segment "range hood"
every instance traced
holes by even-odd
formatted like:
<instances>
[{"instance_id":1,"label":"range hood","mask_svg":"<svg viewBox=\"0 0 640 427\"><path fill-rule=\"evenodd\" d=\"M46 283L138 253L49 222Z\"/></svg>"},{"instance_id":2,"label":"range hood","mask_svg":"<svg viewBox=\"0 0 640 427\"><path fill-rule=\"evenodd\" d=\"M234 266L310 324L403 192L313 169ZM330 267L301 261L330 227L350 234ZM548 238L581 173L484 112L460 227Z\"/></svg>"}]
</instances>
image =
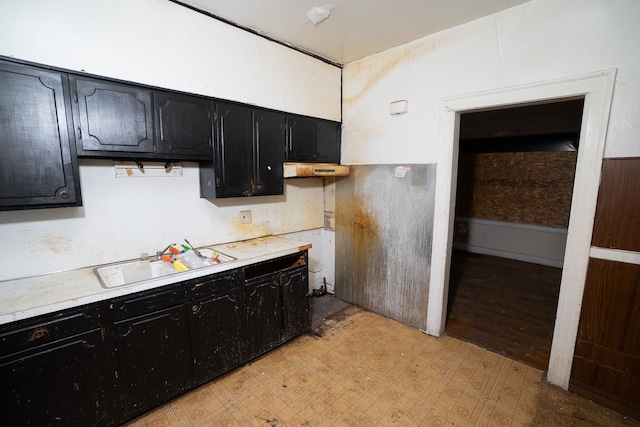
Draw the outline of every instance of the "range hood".
<instances>
[{"instance_id":1,"label":"range hood","mask_svg":"<svg viewBox=\"0 0 640 427\"><path fill-rule=\"evenodd\" d=\"M349 166L329 163L304 163L284 162L284 178L301 177L320 177L343 176L349 176Z\"/></svg>"}]
</instances>

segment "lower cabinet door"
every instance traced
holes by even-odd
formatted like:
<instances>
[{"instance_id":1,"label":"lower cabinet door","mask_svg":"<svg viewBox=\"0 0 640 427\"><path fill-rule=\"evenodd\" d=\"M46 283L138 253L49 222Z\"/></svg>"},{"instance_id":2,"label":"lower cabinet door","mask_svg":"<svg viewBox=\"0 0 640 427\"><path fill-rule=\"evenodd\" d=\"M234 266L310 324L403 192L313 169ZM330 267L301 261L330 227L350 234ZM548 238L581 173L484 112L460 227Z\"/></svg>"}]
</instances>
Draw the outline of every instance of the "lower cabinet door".
<instances>
[{"instance_id":1,"label":"lower cabinet door","mask_svg":"<svg viewBox=\"0 0 640 427\"><path fill-rule=\"evenodd\" d=\"M241 307L240 289L236 288L225 293L215 295L191 302L188 306L190 311L189 317L193 363L194 361L193 372L194 383L199 384L218 376L239 365L244 361L242 352L243 322Z\"/></svg>"},{"instance_id":2,"label":"lower cabinet door","mask_svg":"<svg viewBox=\"0 0 640 427\"><path fill-rule=\"evenodd\" d=\"M254 282L245 285L245 301L247 325L247 337L246 358L250 359L264 353L282 343L283 337L282 294L278 275Z\"/></svg>"},{"instance_id":3,"label":"lower cabinet door","mask_svg":"<svg viewBox=\"0 0 640 427\"><path fill-rule=\"evenodd\" d=\"M284 328L284 339L288 340L298 336L310 330L310 323L308 293L307 266L282 273L283 302Z\"/></svg>"},{"instance_id":4,"label":"lower cabinet door","mask_svg":"<svg viewBox=\"0 0 640 427\"><path fill-rule=\"evenodd\" d=\"M191 358L187 322L183 304L138 317L121 321L115 323L121 389L121 398L125 417L141 412L189 388L191 381Z\"/></svg>"},{"instance_id":5,"label":"lower cabinet door","mask_svg":"<svg viewBox=\"0 0 640 427\"><path fill-rule=\"evenodd\" d=\"M113 365L106 357L107 351L102 340L102 333L99 328L92 331L36 348L32 351L22 353L4 358L0 362L0 407L1 425L6 426L105 426L113 424Z\"/></svg>"}]
</instances>

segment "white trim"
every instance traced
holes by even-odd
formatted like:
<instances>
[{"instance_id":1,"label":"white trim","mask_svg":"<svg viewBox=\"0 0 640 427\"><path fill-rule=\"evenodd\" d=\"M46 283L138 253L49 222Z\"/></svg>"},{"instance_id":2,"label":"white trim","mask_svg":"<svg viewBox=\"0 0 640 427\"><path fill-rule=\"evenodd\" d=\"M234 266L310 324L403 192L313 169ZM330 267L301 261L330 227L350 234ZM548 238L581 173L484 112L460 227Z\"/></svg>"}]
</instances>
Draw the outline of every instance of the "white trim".
<instances>
[{"instance_id":1,"label":"white trim","mask_svg":"<svg viewBox=\"0 0 640 427\"><path fill-rule=\"evenodd\" d=\"M590 257L594 258L601 259L618 262L640 265L640 252L635 252L629 251L616 249L612 249L596 247L591 247L590 252Z\"/></svg>"},{"instance_id":2,"label":"white trim","mask_svg":"<svg viewBox=\"0 0 640 427\"><path fill-rule=\"evenodd\" d=\"M551 383L567 389L570 377L589 253L599 182L610 108L616 70L606 70L580 76L469 95L443 99L440 106L438 159L436 177L433 248L426 330L428 334L438 336L444 331L452 240L453 218L456 188L459 122L460 112L527 103L547 102L564 98L585 98L580 138L580 150L578 154L563 273L547 379Z\"/></svg>"}]
</instances>

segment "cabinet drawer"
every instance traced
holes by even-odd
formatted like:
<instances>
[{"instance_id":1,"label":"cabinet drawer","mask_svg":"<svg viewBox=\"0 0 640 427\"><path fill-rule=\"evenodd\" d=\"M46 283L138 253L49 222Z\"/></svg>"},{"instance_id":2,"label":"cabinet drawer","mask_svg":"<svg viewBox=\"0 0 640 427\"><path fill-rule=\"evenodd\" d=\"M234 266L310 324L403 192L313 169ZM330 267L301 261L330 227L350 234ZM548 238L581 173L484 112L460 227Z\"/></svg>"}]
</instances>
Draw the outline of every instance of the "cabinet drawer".
<instances>
[{"instance_id":1,"label":"cabinet drawer","mask_svg":"<svg viewBox=\"0 0 640 427\"><path fill-rule=\"evenodd\" d=\"M241 270L233 270L230 271L189 281L184 284L184 290L188 301L228 291L239 285Z\"/></svg>"},{"instance_id":2,"label":"cabinet drawer","mask_svg":"<svg viewBox=\"0 0 640 427\"><path fill-rule=\"evenodd\" d=\"M173 286L169 288L154 290L116 299L112 301L111 308L113 311L113 320L117 321L145 314L183 303L184 299L184 294L180 286Z\"/></svg>"},{"instance_id":3,"label":"cabinet drawer","mask_svg":"<svg viewBox=\"0 0 640 427\"><path fill-rule=\"evenodd\" d=\"M302 252L252 265L244 268L244 277L246 282L252 282L256 279L261 280L266 276L279 273L290 268L302 266L306 265L306 253Z\"/></svg>"},{"instance_id":4,"label":"cabinet drawer","mask_svg":"<svg viewBox=\"0 0 640 427\"><path fill-rule=\"evenodd\" d=\"M0 329L0 357L2 357L79 334L100 326L99 315L99 309L97 305L93 305L66 311L53 315L43 316L15 324L6 325Z\"/></svg>"}]
</instances>

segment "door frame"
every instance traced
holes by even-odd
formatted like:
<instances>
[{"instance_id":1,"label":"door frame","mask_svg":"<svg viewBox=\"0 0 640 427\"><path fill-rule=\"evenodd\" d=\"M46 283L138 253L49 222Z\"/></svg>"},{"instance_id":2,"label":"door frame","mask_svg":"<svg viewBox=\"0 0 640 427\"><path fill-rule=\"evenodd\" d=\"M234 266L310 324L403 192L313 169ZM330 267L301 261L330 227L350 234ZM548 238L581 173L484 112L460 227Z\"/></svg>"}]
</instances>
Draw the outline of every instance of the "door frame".
<instances>
[{"instance_id":1,"label":"door frame","mask_svg":"<svg viewBox=\"0 0 640 427\"><path fill-rule=\"evenodd\" d=\"M452 250L457 178L460 113L580 98L584 98L584 105L580 137L563 270L547 377L547 381L568 390L584 288L606 136L616 70L611 69L578 76L441 99L439 117L438 159L436 177L434 224L426 333L438 337L444 332L446 316L450 267Z\"/></svg>"}]
</instances>

